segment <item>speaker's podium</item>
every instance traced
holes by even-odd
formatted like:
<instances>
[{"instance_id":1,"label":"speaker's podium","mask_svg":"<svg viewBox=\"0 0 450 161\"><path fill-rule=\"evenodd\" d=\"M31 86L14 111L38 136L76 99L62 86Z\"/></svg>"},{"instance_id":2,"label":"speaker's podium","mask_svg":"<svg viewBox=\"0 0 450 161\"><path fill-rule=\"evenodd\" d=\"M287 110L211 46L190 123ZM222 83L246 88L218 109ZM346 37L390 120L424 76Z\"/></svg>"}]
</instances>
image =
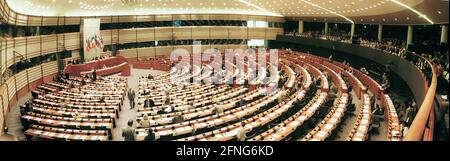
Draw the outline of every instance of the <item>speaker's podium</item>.
<instances>
[{"instance_id":1,"label":"speaker's podium","mask_svg":"<svg viewBox=\"0 0 450 161\"><path fill-rule=\"evenodd\" d=\"M72 76L81 76L91 74L96 70L97 77L98 76L105 76L114 74L121 73L121 76L130 76L131 70L131 68L128 62L124 57L119 56L117 57L111 57L98 60L91 61L83 64L69 64L64 70L65 73L67 73Z\"/></svg>"}]
</instances>

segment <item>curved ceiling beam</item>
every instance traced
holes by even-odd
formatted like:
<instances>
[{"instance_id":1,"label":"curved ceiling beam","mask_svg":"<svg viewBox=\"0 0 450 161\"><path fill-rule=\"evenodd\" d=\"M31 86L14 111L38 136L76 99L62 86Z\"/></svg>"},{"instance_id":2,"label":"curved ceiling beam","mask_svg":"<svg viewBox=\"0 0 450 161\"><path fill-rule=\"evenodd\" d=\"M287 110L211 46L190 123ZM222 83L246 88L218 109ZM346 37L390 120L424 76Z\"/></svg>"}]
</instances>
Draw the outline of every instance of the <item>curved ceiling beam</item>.
<instances>
[{"instance_id":1,"label":"curved ceiling beam","mask_svg":"<svg viewBox=\"0 0 450 161\"><path fill-rule=\"evenodd\" d=\"M272 12L265 9L259 6L245 0L236 0L239 2L255 8L261 11L269 13L273 16L277 16L284 17L284 16L278 13Z\"/></svg>"},{"instance_id":2,"label":"curved ceiling beam","mask_svg":"<svg viewBox=\"0 0 450 161\"><path fill-rule=\"evenodd\" d=\"M345 19L353 24L354 24L354 21L347 17L329 9L323 7L311 2L305 0L301 0L301 1L306 3L310 5L321 9L336 15Z\"/></svg>"},{"instance_id":3,"label":"curved ceiling beam","mask_svg":"<svg viewBox=\"0 0 450 161\"><path fill-rule=\"evenodd\" d=\"M431 24L434 24L434 22L425 15L411 7L403 3L398 1L399 0L389 0L397 4L410 10L414 12L415 13L421 17L419 18L423 18Z\"/></svg>"}]
</instances>

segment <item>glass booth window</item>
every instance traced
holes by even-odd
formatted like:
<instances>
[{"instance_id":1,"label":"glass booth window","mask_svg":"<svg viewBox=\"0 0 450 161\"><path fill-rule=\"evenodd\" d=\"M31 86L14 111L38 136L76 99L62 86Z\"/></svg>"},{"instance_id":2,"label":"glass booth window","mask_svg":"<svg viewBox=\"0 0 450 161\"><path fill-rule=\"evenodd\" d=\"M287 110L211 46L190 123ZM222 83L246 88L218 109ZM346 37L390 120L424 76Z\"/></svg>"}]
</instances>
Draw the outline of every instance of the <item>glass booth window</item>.
<instances>
[{"instance_id":1,"label":"glass booth window","mask_svg":"<svg viewBox=\"0 0 450 161\"><path fill-rule=\"evenodd\" d=\"M247 21L247 26L250 27L268 27L269 25L269 23L265 21Z\"/></svg>"},{"instance_id":2,"label":"glass booth window","mask_svg":"<svg viewBox=\"0 0 450 161\"><path fill-rule=\"evenodd\" d=\"M251 46L257 46L258 47L265 46L265 40L261 40L251 39L253 40L248 40L248 44L246 45Z\"/></svg>"}]
</instances>

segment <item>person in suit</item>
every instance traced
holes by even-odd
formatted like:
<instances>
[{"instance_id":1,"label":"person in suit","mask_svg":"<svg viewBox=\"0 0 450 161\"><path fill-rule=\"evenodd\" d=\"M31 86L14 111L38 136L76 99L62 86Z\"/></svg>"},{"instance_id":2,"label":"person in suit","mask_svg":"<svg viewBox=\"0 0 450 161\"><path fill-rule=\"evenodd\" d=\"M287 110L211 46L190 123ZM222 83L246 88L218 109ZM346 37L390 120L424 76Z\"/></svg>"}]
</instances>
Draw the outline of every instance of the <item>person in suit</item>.
<instances>
[{"instance_id":1,"label":"person in suit","mask_svg":"<svg viewBox=\"0 0 450 161\"><path fill-rule=\"evenodd\" d=\"M135 102L136 94L134 90L132 90L131 92L131 96L132 100L131 98L132 106L131 110L132 109L135 108Z\"/></svg>"},{"instance_id":2,"label":"person in suit","mask_svg":"<svg viewBox=\"0 0 450 161\"><path fill-rule=\"evenodd\" d=\"M154 78L150 73L147 78L148 79L153 79Z\"/></svg>"},{"instance_id":3,"label":"person in suit","mask_svg":"<svg viewBox=\"0 0 450 161\"><path fill-rule=\"evenodd\" d=\"M153 100L154 99L147 99L146 101L145 99L144 107L151 107L155 106L155 104Z\"/></svg>"},{"instance_id":4,"label":"person in suit","mask_svg":"<svg viewBox=\"0 0 450 161\"><path fill-rule=\"evenodd\" d=\"M20 106L20 112L21 116L25 115L27 113L26 108L27 108L25 104L24 106Z\"/></svg>"},{"instance_id":5,"label":"person in suit","mask_svg":"<svg viewBox=\"0 0 450 161\"><path fill-rule=\"evenodd\" d=\"M39 95L39 93L35 91L32 92L32 97L35 99L37 99Z\"/></svg>"},{"instance_id":6,"label":"person in suit","mask_svg":"<svg viewBox=\"0 0 450 161\"><path fill-rule=\"evenodd\" d=\"M150 126L150 121L147 114L144 114L144 115L143 119L139 122L140 126L140 127L145 128L149 128Z\"/></svg>"},{"instance_id":7,"label":"person in suit","mask_svg":"<svg viewBox=\"0 0 450 161\"><path fill-rule=\"evenodd\" d=\"M60 108L63 109L67 108L67 106L66 102L61 102L60 104Z\"/></svg>"},{"instance_id":8,"label":"person in suit","mask_svg":"<svg viewBox=\"0 0 450 161\"><path fill-rule=\"evenodd\" d=\"M191 101L187 106L187 110L190 110L195 108L194 105L193 101L192 103ZM187 101L186 100L186 102L187 102Z\"/></svg>"},{"instance_id":9,"label":"person in suit","mask_svg":"<svg viewBox=\"0 0 450 161\"><path fill-rule=\"evenodd\" d=\"M182 123L184 120L183 116L179 113L175 114L177 115L172 119L172 122L176 124L177 123Z\"/></svg>"},{"instance_id":10,"label":"person in suit","mask_svg":"<svg viewBox=\"0 0 450 161\"><path fill-rule=\"evenodd\" d=\"M221 106L219 101L218 100L214 106L213 112L216 114L219 114L224 112L224 110L222 106Z\"/></svg>"},{"instance_id":11,"label":"person in suit","mask_svg":"<svg viewBox=\"0 0 450 161\"><path fill-rule=\"evenodd\" d=\"M175 106L169 105L167 105L167 109L166 107L163 111L166 113L176 112Z\"/></svg>"},{"instance_id":12,"label":"person in suit","mask_svg":"<svg viewBox=\"0 0 450 161\"><path fill-rule=\"evenodd\" d=\"M150 127L147 132L147 136L144 137L144 141L156 141L156 136L152 129Z\"/></svg>"},{"instance_id":13,"label":"person in suit","mask_svg":"<svg viewBox=\"0 0 450 161\"><path fill-rule=\"evenodd\" d=\"M171 97L170 99L170 97L166 97L164 101L164 105L170 105L171 100L170 102Z\"/></svg>"},{"instance_id":14,"label":"person in suit","mask_svg":"<svg viewBox=\"0 0 450 161\"><path fill-rule=\"evenodd\" d=\"M281 95L282 96L278 97L277 101L279 102L277 103L282 103L284 101L288 99L288 91L284 90L283 90Z\"/></svg>"},{"instance_id":15,"label":"person in suit","mask_svg":"<svg viewBox=\"0 0 450 161\"><path fill-rule=\"evenodd\" d=\"M146 89L144 89L143 95L150 95L150 90ZM156 89L151 89L154 90ZM154 88L153 86L152 88Z\"/></svg>"},{"instance_id":16,"label":"person in suit","mask_svg":"<svg viewBox=\"0 0 450 161\"><path fill-rule=\"evenodd\" d=\"M240 141L245 141L247 137L246 135L248 131L249 130L245 129L245 123L243 122L241 122L239 129L237 133L237 140Z\"/></svg>"},{"instance_id":17,"label":"person in suit","mask_svg":"<svg viewBox=\"0 0 450 161\"><path fill-rule=\"evenodd\" d=\"M241 98L239 102L239 106L242 107L246 104L246 102L245 98Z\"/></svg>"},{"instance_id":18,"label":"person in suit","mask_svg":"<svg viewBox=\"0 0 450 161\"><path fill-rule=\"evenodd\" d=\"M98 80L97 79L97 76L96 69L94 69L92 75L93 82L94 81Z\"/></svg>"},{"instance_id":19,"label":"person in suit","mask_svg":"<svg viewBox=\"0 0 450 161\"><path fill-rule=\"evenodd\" d=\"M25 105L24 109L24 113L31 112L33 112L33 107L31 106L32 102L32 100L30 100L26 102Z\"/></svg>"},{"instance_id":20,"label":"person in suit","mask_svg":"<svg viewBox=\"0 0 450 161\"><path fill-rule=\"evenodd\" d=\"M165 114L166 114L165 110L163 109L162 109L158 111L157 112L158 115Z\"/></svg>"},{"instance_id":21,"label":"person in suit","mask_svg":"<svg viewBox=\"0 0 450 161\"><path fill-rule=\"evenodd\" d=\"M53 81L60 82L61 84L62 80L61 75L56 75L53 80Z\"/></svg>"},{"instance_id":22,"label":"person in suit","mask_svg":"<svg viewBox=\"0 0 450 161\"><path fill-rule=\"evenodd\" d=\"M122 130L122 137L124 137L124 141L134 141L136 140L135 135L135 129L133 127L133 120L129 120L128 123L128 127L126 127L126 128Z\"/></svg>"},{"instance_id":23,"label":"person in suit","mask_svg":"<svg viewBox=\"0 0 450 161\"><path fill-rule=\"evenodd\" d=\"M99 101L99 103L106 103L105 98L106 97L101 97Z\"/></svg>"},{"instance_id":24,"label":"person in suit","mask_svg":"<svg viewBox=\"0 0 450 161\"><path fill-rule=\"evenodd\" d=\"M135 104L134 99L135 96L134 91L133 92L131 88L130 88L127 93L128 98L130 103L130 109L133 109Z\"/></svg>"},{"instance_id":25,"label":"person in suit","mask_svg":"<svg viewBox=\"0 0 450 161\"><path fill-rule=\"evenodd\" d=\"M390 87L390 85L389 80L385 80L382 84L382 86L381 84L382 88L386 91L384 92L387 93Z\"/></svg>"}]
</instances>

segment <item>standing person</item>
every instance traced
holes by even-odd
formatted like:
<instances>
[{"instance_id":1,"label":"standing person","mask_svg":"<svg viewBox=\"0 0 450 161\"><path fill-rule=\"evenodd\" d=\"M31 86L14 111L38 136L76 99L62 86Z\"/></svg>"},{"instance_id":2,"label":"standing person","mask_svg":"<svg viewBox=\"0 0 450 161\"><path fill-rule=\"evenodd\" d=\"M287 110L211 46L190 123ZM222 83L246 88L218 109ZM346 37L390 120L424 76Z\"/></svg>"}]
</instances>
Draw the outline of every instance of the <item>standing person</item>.
<instances>
[{"instance_id":1,"label":"standing person","mask_svg":"<svg viewBox=\"0 0 450 161\"><path fill-rule=\"evenodd\" d=\"M126 128L122 130L122 137L124 137L124 141L133 141L137 140L135 138L135 129L133 127L133 120L129 120L128 123L128 127L126 127Z\"/></svg>"},{"instance_id":2,"label":"standing person","mask_svg":"<svg viewBox=\"0 0 450 161\"><path fill-rule=\"evenodd\" d=\"M240 141L245 141L247 137L246 135L248 131L245 127L245 123L243 122L241 122L240 127L237 133L237 140Z\"/></svg>"},{"instance_id":3,"label":"standing person","mask_svg":"<svg viewBox=\"0 0 450 161\"><path fill-rule=\"evenodd\" d=\"M97 73L95 68L93 71L93 72L92 76L93 74L92 78L93 76L93 81L96 81L97 79Z\"/></svg>"},{"instance_id":4,"label":"standing person","mask_svg":"<svg viewBox=\"0 0 450 161\"><path fill-rule=\"evenodd\" d=\"M135 108L133 107L134 101L132 91L130 87L127 93L127 94L129 101L130 105L130 109L131 109Z\"/></svg>"},{"instance_id":5,"label":"standing person","mask_svg":"<svg viewBox=\"0 0 450 161\"><path fill-rule=\"evenodd\" d=\"M131 97L132 99L131 100L132 104L131 109L135 108L135 102L136 94L134 90L132 90L131 93Z\"/></svg>"}]
</instances>

